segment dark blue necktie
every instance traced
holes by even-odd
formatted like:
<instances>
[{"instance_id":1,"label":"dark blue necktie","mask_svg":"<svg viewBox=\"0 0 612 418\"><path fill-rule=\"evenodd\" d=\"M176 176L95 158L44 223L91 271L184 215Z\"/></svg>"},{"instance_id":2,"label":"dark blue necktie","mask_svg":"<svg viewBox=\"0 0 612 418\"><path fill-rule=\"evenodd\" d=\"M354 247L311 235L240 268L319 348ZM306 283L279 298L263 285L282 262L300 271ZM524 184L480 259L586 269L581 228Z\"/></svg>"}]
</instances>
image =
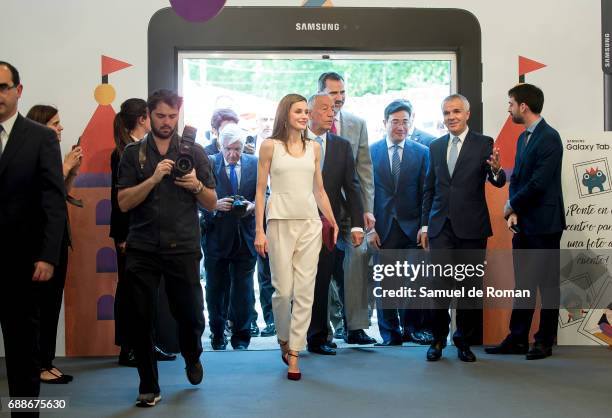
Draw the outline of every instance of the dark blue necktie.
<instances>
[{"instance_id":1,"label":"dark blue necktie","mask_svg":"<svg viewBox=\"0 0 612 418\"><path fill-rule=\"evenodd\" d=\"M400 166L401 162L399 154L399 147L398 143L393 145L392 164L392 175L394 180L394 184L396 188L397 187L399 179L400 170Z\"/></svg>"},{"instance_id":2,"label":"dark blue necktie","mask_svg":"<svg viewBox=\"0 0 612 418\"><path fill-rule=\"evenodd\" d=\"M232 190L232 194L235 195L238 193L238 180L237 175L235 170L236 164L231 164L229 165L230 169L230 182Z\"/></svg>"}]
</instances>

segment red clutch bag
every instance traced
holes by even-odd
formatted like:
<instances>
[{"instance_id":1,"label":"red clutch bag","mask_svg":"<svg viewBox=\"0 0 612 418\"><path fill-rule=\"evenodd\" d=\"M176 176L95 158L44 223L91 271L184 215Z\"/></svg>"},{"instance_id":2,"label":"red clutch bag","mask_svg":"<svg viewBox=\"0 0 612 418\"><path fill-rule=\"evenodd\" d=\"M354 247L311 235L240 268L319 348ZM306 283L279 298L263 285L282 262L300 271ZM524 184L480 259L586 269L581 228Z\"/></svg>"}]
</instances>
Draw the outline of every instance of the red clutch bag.
<instances>
[{"instance_id":1,"label":"red clutch bag","mask_svg":"<svg viewBox=\"0 0 612 418\"><path fill-rule=\"evenodd\" d=\"M331 252L335 248L334 239L334 229L331 223L321 214L322 228L322 235L323 243L327 250Z\"/></svg>"}]
</instances>

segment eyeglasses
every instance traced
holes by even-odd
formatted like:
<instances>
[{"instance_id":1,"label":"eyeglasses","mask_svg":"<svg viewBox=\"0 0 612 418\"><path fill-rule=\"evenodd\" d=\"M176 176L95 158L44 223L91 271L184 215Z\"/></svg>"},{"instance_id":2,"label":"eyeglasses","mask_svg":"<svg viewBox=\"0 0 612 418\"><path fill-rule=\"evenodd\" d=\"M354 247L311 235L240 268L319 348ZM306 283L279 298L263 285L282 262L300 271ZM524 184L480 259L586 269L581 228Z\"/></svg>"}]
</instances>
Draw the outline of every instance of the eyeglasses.
<instances>
[{"instance_id":1,"label":"eyeglasses","mask_svg":"<svg viewBox=\"0 0 612 418\"><path fill-rule=\"evenodd\" d=\"M0 84L0 93L7 93L9 90L17 87L18 86L14 84L9 86L7 83L4 83Z\"/></svg>"},{"instance_id":2,"label":"eyeglasses","mask_svg":"<svg viewBox=\"0 0 612 418\"><path fill-rule=\"evenodd\" d=\"M409 124L409 120L400 120L394 119L392 120L391 121L391 125L394 127L402 126L407 127Z\"/></svg>"}]
</instances>

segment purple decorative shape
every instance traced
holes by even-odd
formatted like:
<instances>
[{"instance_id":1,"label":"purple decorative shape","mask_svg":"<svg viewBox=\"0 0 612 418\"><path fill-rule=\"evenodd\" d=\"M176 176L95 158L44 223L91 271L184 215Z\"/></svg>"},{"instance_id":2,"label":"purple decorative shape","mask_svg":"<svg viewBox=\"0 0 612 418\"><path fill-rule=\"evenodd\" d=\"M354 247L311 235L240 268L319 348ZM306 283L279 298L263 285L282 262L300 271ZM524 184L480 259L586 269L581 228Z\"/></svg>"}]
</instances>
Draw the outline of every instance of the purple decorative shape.
<instances>
[{"instance_id":1,"label":"purple decorative shape","mask_svg":"<svg viewBox=\"0 0 612 418\"><path fill-rule=\"evenodd\" d=\"M83 173L78 175L74 182L74 186L78 188L100 188L111 187L111 173Z\"/></svg>"},{"instance_id":2,"label":"purple decorative shape","mask_svg":"<svg viewBox=\"0 0 612 418\"><path fill-rule=\"evenodd\" d=\"M107 247L99 249L96 256L96 273L112 273L117 272L117 267L116 254L114 249Z\"/></svg>"},{"instance_id":3,"label":"purple decorative shape","mask_svg":"<svg viewBox=\"0 0 612 418\"><path fill-rule=\"evenodd\" d=\"M205 22L215 17L219 13L226 3L226 0L170 0L170 4L176 13L183 18L191 22Z\"/></svg>"},{"instance_id":4,"label":"purple decorative shape","mask_svg":"<svg viewBox=\"0 0 612 418\"><path fill-rule=\"evenodd\" d=\"M103 295L98 299L97 306L97 320L114 320L114 297L111 295Z\"/></svg>"},{"instance_id":5,"label":"purple decorative shape","mask_svg":"<svg viewBox=\"0 0 612 418\"><path fill-rule=\"evenodd\" d=\"M110 225L111 209L111 201L108 199L100 200L96 206L96 225Z\"/></svg>"}]
</instances>

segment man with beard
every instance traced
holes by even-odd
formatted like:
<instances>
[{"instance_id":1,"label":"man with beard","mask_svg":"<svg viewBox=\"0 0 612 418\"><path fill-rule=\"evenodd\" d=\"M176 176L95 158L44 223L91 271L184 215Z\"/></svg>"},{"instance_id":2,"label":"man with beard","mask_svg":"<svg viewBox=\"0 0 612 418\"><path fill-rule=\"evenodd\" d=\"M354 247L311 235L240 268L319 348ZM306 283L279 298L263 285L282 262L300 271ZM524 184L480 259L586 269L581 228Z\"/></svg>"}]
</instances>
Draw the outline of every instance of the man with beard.
<instances>
[{"instance_id":1,"label":"man with beard","mask_svg":"<svg viewBox=\"0 0 612 418\"><path fill-rule=\"evenodd\" d=\"M509 325L510 333L498 346L485 349L488 354L526 354L527 360L542 359L551 355L557 331L559 296L559 252L562 233L566 226L561 181L563 146L559 133L540 116L544 101L543 92L536 86L529 84L520 84L509 90L509 111L514 122L524 126L525 130L519 137L509 192L509 199L504 210L508 226L514 233L512 242L514 251L513 257L516 289L529 289L532 297L515 301ZM542 305L538 332L534 335L535 344L529 351L528 346L529 333L534 312L537 288L540 292ZM546 260L542 258L542 249L546 250Z\"/></svg>"},{"instance_id":2,"label":"man with beard","mask_svg":"<svg viewBox=\"0 0 612 418\"><path fill-rule=\"evenodd\" d=\"M152 131L141 141L127 146L120 162L118 180L118 204L123 212L131 211L126 253L126 280L133 306L133 316L131 326L132 345L135 351L140 379L138 406L153 406L161 399L156 358L152 337L153 313L160 280L163 274L171 312L178 323L180 351L185 360L187 379L196 386L203 379L203 369L199 359L202 349L201 338L204 330L203 297L199 279L200 236L197 204L208 210L214 210L216 203L215 183L208 158L200 145L192 144L191 153L195 168L183 176L176 172L175 161L179 154L179 147L186 145L177 134L176 130L182 98L170 90L158 90L149 97L147 105Z\"/></svg>"}]
</instances>

